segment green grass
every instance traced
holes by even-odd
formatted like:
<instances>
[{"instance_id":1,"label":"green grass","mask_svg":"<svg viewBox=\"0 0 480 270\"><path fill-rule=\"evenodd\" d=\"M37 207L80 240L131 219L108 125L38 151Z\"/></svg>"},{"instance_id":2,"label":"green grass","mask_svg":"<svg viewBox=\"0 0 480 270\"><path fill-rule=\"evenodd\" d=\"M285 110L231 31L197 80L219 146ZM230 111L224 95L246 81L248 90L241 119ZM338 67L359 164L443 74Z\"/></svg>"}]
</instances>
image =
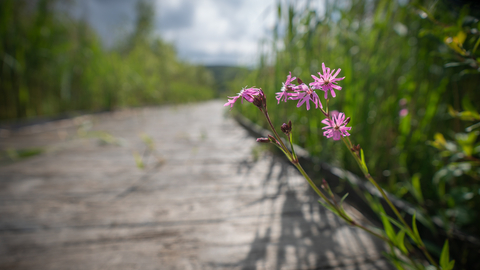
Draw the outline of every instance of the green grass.
<instances>
[{"instance_id":1,"label":"green grass","mask_svg":"<svg viewBox=\"0 0 480 270\"><path fill-rule=\"evenodd\" d=\"M189 64L179 60L173 46L153 36L153 8L149 7L150 2L140 1L137 8L137 18L136 27L132 34L119 41L114 48L108 49L103 47L97 35L85 22L74 20L54 8L56 0L41 0L32 5L29 1L3 0L0 4L0 59L3 59L0 69L0 120L10 120L28 118L36 116L53 116L74 111L101 111L124 107L189 102L213 98L215 94L213 74L205 68Z\"/></svg>"},{"instance_id":2,"label":"green grass","mask_svg":"<svg viewBox=\"0 0 480 270\"><path fill-rule=\"evenodd\" d=\"M35 156L42 154L45 150L46 149L40 148L28 148L20 149L8 148L8 149L1 151L0 152L0 164L12 162L17 161Z\"/></svg>"},{"instance_id":3,"label":"green grass","mask_svg":"<svg viewBox=\"0 0 480 270\"><path fill-rule=\"evenodd\" d=\"M435 133L452 134L463 131L470 123L463 123L447 114L447 106L451 106L462 112L462 100L469 100L474 108L480 108L480 77L474 66L461 61L466 58L453 49L451 44L445 44L442 39L463 30L466 10L427 1L421 2L438 21L421 18L418 7L411 4L401 4L397 1L377 0L368 5L363 1L352 0L341 6L329 1L325 5L326 14L321 14L307 5L278 3L278 15L273 40L266 40L265 44L271 48L270 53L264 53L259 61L259 67L242 80L237 81L237 91L246 85L260 87L266 92L269 111L276 127L289 120L293 122L293 133L297 143L322 160L362 175L360 171L343 144L323 138L321 121L324 117L320 111L296 107L296 101L276 105L275 92L279 91L289 72L307 83L312 81L310 75L320 71L322 62L332 69L342 68L340 76L346 78L338 84L343 88L329 104L330 110L337 110L351 117L351 138L354 144L360 144L364 150L367 163L371 173L388 191L417 205L418 209L433 217L451 209L452 205L444 205L436 184L432 180L437 170L434 161L439 159L439 152L427 142L434 140ZM477 224L480 220L476 210L480 205L473 206L464 204L470 218L467 223L456 223L463 229L480 236ZM240 113L265 126L265 122L254 105L235 106ZM479 35L469 34L463 46L473 48ZM408 109L408 115L402 118L399 114L401 109ZM459 186L458 182L451 182L450 187ZM445 222L457 222L453 216ZM414 189L412 185L412 178L416 179ZM447 27L438 22L453 25ZM454 61L461 64L450 64Z\"/></svg>"}]
</instances>

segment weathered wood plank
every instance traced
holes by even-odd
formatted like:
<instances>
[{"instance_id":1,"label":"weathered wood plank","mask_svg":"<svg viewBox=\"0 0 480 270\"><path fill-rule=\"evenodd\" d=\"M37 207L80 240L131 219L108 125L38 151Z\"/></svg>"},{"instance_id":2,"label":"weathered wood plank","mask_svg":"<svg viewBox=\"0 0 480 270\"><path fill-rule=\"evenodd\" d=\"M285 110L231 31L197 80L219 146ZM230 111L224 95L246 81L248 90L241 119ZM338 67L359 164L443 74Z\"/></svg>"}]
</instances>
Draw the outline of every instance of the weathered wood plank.
<instances>
[{"instance_id":1,"label":"weathered wood plank","mask_svg":"<svg viewBox=\"0 0 480 270\"><path fill-rule=\"evenodd\" d=\"M213 101L197 104L141 109L91 116L18 130L0 141L0 147L46 147L47 153L0 167L0 269L390 269L387 262L381 257L382 244L363 232L347 226L320 206L308 186L294 168L282 160L267 153L254 154L255 140L233 120L225 116L221 101ZM133 155L134 150L140 153L146 149L139 136L142 132L152 137L161 163L150 156L145 169L141 170L136 167ZM94 130L107 132L122 142L124 146L99 144L99 138L82 137L78 127L83 121L84 125L91 123Z\"/></svg>"}]
</instances>

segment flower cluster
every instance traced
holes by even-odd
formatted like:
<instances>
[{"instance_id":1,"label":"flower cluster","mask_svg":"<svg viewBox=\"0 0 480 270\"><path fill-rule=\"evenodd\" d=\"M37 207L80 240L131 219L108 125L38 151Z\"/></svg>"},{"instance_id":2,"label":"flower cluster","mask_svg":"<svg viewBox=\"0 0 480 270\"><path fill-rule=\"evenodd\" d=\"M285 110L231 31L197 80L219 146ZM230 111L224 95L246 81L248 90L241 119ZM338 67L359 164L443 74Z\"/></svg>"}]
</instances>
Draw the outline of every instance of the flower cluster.
<instances>
[{"instance_id":1,"label":"flower cluster","mask_svg":"<svg viewBox=\"0 0 480 270\"><path fill-rule=\"evenodd\" d=\"M333 138L333 140L341 140L339 138L351 135L346 131L352 129L346 126L350 118L345 119L344 113L328 113L328 108L324 111L320 99L315 90L319 90L324 91L324 98L328 100L328 95L329 91L332 98L336 97L335 89L339 91L343 88L336 84L346 77L337 78L341 70L330 69L322 63L322 73L318 72L319 76L311 75L314 81L307 85L300 79L292 76L290 72L280 91L276 93L276 97L278 104L282 101L297 100L297 107L301 107L304 103L309 111L311 106L310 101L316 108L320 108L323 113L327 118L321 122L326 125L324 135L328 138ZM264 92L259 88L254 87L250 88L244 87L237 96L229 97L228 102L223 106L229 106L232 108L235 102L240 98L252 103L262 110L266 108L266 100Z\"/></svg>"},{"instance_id":2,"label":"flower cluster","mask_svg":"<svg viewBox=\"0 0 480 270\"><path fill-rule=\"evenodd\" d=\"M315 80L307 85L300 79L292 76L290 71L280 91L276 93L277 102L293 100L297 101L297 108L305 104L307 110L310 110L311 102L318 108L325 117L321 122L325 125L322 129L325 137L337 141L341 139L356 161L366 178L375 185L379 192L398 218L395 224L401 232L389 234L387 230L373 230L358 223L344 210L342 203L346 196L344 196L338 204L334 193L324 178L321 187L324 192L318 188L302 167L294 148L292 125L291 121L282 124L281 129L287 140L282 139L278 133L268 114L265 93L259 88L244 88L237 96L231 97L225 105L232 107L239 98L243 103L244 99L258 107L265 117L273 133L267 137L257 138L257 142L272 144L279 148L304 177L317 194L322 198L319 202L349 224L378 237L386 242L392 247L390 256L395 264L399 269L403 269L400 265L401 260L397 260L397 254L408 257L412 252L404 246L404 237L407 233L411 239L437 269L453 269L455 261L450 261L448 257L448 242L444 244L440 266L433 260L424 245L416 229L415 214L413 218L413 230L405 220L382 189L368 171L363 151L359 144L354 145L348 137L351 127L347 127L351 117L346 117L344 113L334 110L329 110L329 92L332 99L336 97L336 92L343 89L336 84L346 77L337 78L341 70L330 69L322 63L322 73L318 72L318 76L310 75ZM408 114L406 99L402 99L400 103L402 109L399 113L402 118ZM325 110L315 90L324 90ZM417 266L416 262L411 258L414 266Z\"/></svg>"},{"instance_id":3,"label":"flower cluster","mask_svg":"<svg viewBox=\"0 0 480 270\"><path fill-rule=\"evenodd\" d=\"M347 136L351 135L346 131L351 129L351 127L346 127L350 119L350 118L345 119L344 113L340 113L333 111L329 114L323 110L322 104L315 90L320 90L324 91L324 98L328 100L328 93L329 91L333 99L336 95L335 90L339 90L343 89L336 83L346 77L336 78L342 69L338 69L335 73L335 69L331 70L322 63L322 68L323 74L318 71L319 77L311 75L314 80L315 81L307 85L301 80L294 77L292 78L291 73L287 76L287 80L283 84L281 91L276 93L278 104L281 101L294 100L298 100L297 107L301 107L305 102L308 111L310 108L310 101L312 101L316 108L320 107L327 118L321 121L323 124L328 125L322 129L327 129L323 134L328 138L333 138L333 140L340 140L341 136ZM291 83L296 79L297 79L298 85Z\"/></svg>"},{"instance_id":4,"label":"flower cluster","mask_svg":"<svg viewBox=\"0 0 480 270\"><path fill-rule=\"evenodd\" d=\"M335 84L339 81L345 78L336 78L341 70L340 68L336 71L326 67L324 63L322 63L322 68L323 74L318 71L319 77L312 75L314 82L307 85L301 80L297 78L298 86L292 83L296 78L291 76L291 72L287 77L287 79L280 92L276 93L278 104L281 101L294 100L298 100L297 107L302 106L305 102L308 111L310 108L310 101L312 101L316 108L323 108L322 104L317 94L314 90L318 89L325 92L324 98L328 99L328 91L330 91L332 97L336 97L335 90L340 90L343 88Z\"/></svg>"}]
</instances>

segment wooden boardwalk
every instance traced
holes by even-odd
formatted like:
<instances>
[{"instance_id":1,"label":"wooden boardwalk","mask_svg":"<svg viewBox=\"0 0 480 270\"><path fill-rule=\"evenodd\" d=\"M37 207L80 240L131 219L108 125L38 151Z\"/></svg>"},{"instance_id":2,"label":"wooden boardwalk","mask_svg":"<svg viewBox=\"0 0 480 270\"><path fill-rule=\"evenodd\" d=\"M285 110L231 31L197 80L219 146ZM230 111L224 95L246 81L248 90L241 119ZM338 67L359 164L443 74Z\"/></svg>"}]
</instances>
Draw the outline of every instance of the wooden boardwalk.
<instances>
[{"instance_id":1,"label":"wooden boardwalk","mask_svg":"<svg viewBox=\"0 0 480 270\"><path fill-rule=\"evenodd\" d=\"M231 118L227 117L221 100L196 104L131 110L76 118L27 127L10 132L3 130L0 135L0 150L42 147L46 152L37 156L0 166L0 269L283 269L390 269L388 262L381 256L382 243L363 232L348 226L320 206L306 183L296 170L282 159L261 150L253 138ZM139 169L135 164L135 153L141 156L147 147L141 136L149 135L155 145L155 155L145 153L145 169Z\"/></svg>"}]
</instances>

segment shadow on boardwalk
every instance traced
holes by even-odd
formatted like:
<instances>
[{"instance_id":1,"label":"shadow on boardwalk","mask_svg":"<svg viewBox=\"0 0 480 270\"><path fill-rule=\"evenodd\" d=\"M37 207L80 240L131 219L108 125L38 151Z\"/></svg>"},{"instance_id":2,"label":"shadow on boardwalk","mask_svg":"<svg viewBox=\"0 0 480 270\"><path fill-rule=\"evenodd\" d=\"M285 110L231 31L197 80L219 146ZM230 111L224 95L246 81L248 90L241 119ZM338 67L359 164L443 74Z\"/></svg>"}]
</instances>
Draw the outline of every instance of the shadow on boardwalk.
<instances>
[{"instance_id":1,"label":"shadow on boardwalk","mask_svg":"<svg viewBox=\"0 0 480 270\"><path fill-rule=\"evenodd\" d=\"M263 181L263 196L250 204L259 204L264 203L275 204L277 200L284 200L279 213L270 213L273 220L276 214L280 215L279 225L275 221L268 223L256 229L254 239L245 258L235 263L220 266L228 268L237 267L243 270L258 269L391 269L378 254L384 248L380 242L366 239L364 235L358 235L364 233L348 227L338 218L330 213L317 202L317 196L309 189L304 189L305 185L293 182L290 175L297 177L296 172L292 172L293 167L282 159L274 156L268 156L269 164L269 169ZM272 186L276 186L276 192L272 194L267 191ZM271 233L274 229L278 231L275 236ZM276 167L280 168L279 173L274 172ZM340 229L340 234L336 231Z\"/></svg>"},{"instance_id":2,"label":"shadow on boardwalk","mask_svg":"<svg viewBox=\"0 0 480 270\"><path fill-rule=\"evenodd\" d=\"M150 108L97 115L16 130L0 141L1 150L40 147L46 150L41 155L0 166L0 269L390 269L380 254L382 247L379 242L363 232L349 227L321 207L305 182L292 166L269 154L254 155L255 140L232 119L224 116L223 102L212 101L204 103L174 107ZM134 153L141 154L146 148L140 134L148 134L154 142L157 156L144 155L145 169L136 168ZM92 126L89 132L97 136L80 136L84 125Z\"/></svg>"}]
</instances>

